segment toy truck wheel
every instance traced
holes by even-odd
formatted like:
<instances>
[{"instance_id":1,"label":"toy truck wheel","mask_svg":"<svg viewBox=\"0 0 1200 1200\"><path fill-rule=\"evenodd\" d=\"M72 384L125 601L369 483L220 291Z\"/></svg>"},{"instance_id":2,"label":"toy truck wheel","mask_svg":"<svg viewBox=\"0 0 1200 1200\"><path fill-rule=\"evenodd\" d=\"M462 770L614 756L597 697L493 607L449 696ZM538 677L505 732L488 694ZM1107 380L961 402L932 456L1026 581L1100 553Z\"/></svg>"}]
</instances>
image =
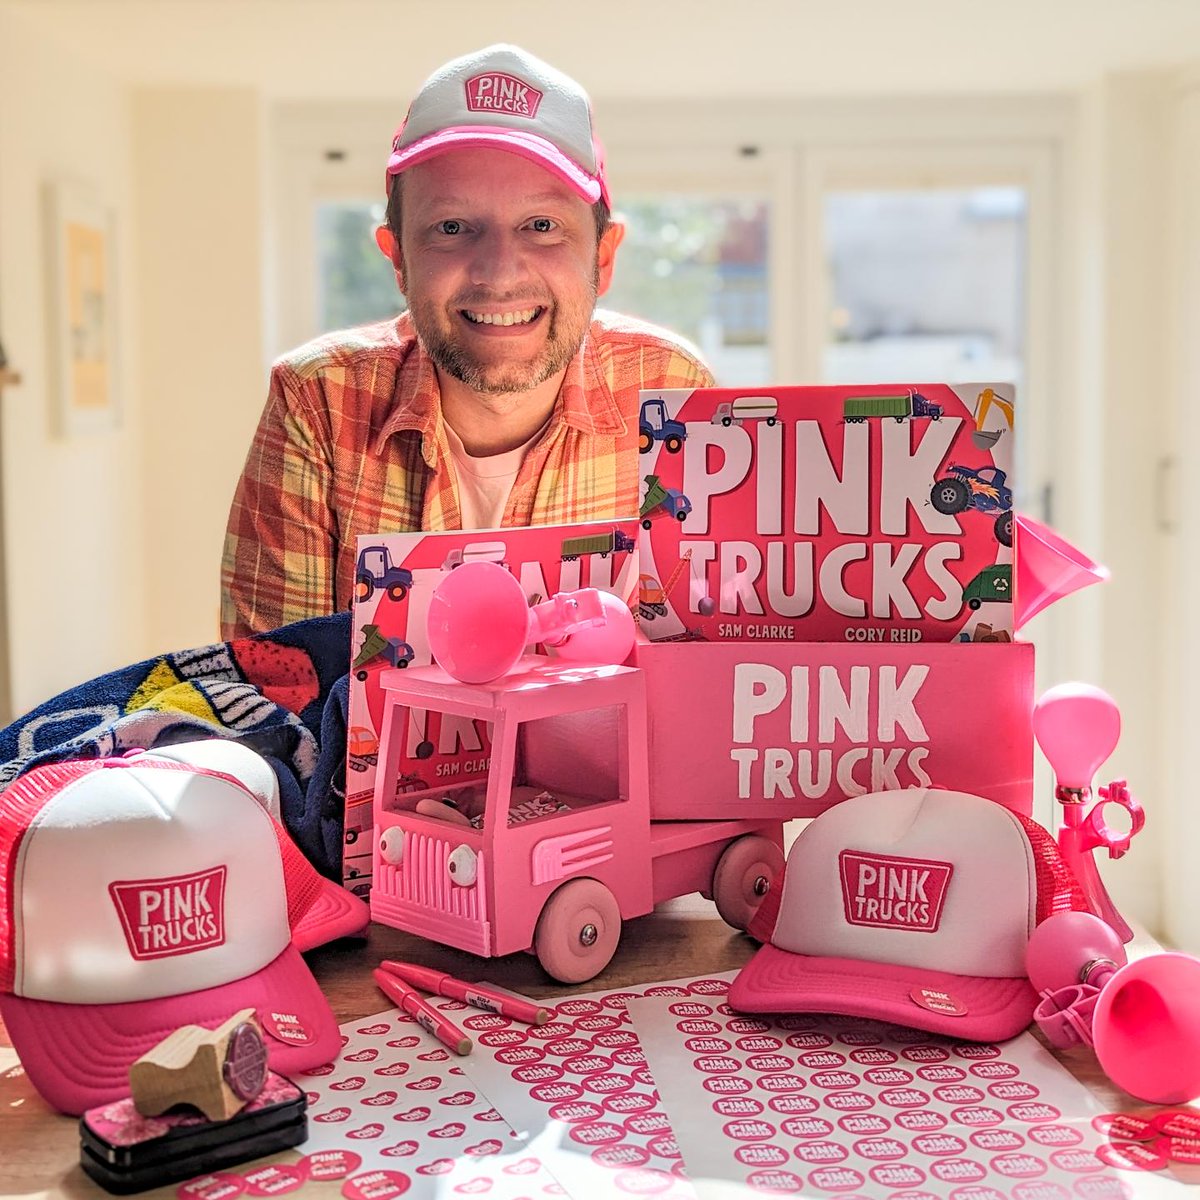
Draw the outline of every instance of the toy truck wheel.
<instances>
[{"instance_id":1,"label":"toy truck wheel","mask_svg":"<svg viewBox=\"0 0 1200 1200\"><path fill-rule=\"evenodd\" d=\"M651 433L646 430L641 430L639 437L639 453L647 453L652 449L653 443L653 438Z\"/></svg>"},{"instance_id":2,"label":"toy truck wheel","mask_svg":"<svg viewBox=\"0 0 1200 1200\"><path fill-rule=\"evenodd\" d=\"M387 589L387 595L392 601L397 602L403 601L407 594L408 589L406 585L397 583L390 585Z\"/></svg>"},{"instance_id":3,"label":"toy truck wheel","mask_svg":"<svg viewBox=\"0 0 1200 1200\"><path fill-rule=\"evenodd\" d=\"M994 528L996 538L999 543L1007 547L1011 547L1012 541L1013 518L1011 510L999 515L996 520Z\"/></svg>"},{"instance_id":4,"label":"toy truck wheel","mask_svg":"<svg viewBox=\"0 0 1200 1200\"><path fill-rule=\"evenodd\" d=\"M745 930L769 890L782 875L784 864L783 852L773 841L761 835L749 834L737 839L724 850L714 870L711 893L719 914L726 923L739 930Z\"/></svg>"},{"instance_id":5,"label":"toy truck wheel","mask_svg":"<svg viewBox=\"0 0 1200 1200\"><path fill-rule=\"evenodd\" d=\"M954 477L936 481L931 490L931 503L938 512L947 515L952 515L966 510L970 503L970 489L964 481Z\"/></svg>"},{"instance_id":6,"label":"toy truck wheel","mask_svg":"<svg viewBox=\"0 0 1200 1200\"><path fill-rule=\"evenodd\" d=\"M533 951L544 970L553 978L564 983L579 983L592 979L607 966L615 952L621 934L621 917L617 901L604 885L593 879L576 879L565 883L550 898L539 916L533 940Z\"/></svg>"},{"instance_id":7,"label":"toy truck wheel","mask_svg":"<svg viewBox=\"0 0 1200 1200\"><path fill-rule=\"evenodd\" d=\"M361 602L369 600L374 590L374 584L371 578L365 576L361 576L356 580L355 591L355 598Z\"/></svg>"},{"instance_id":8,"label":"toy truck wheel","mask_svg":"<svg viewBox=\"0 0 1200 1200\"><path fill-rule=\"evenodd\" d=\"M677 453L682 449L683 441L678 435L671 435L664 440L664 444L669 453Z\"/></svg>"}]
</instances>

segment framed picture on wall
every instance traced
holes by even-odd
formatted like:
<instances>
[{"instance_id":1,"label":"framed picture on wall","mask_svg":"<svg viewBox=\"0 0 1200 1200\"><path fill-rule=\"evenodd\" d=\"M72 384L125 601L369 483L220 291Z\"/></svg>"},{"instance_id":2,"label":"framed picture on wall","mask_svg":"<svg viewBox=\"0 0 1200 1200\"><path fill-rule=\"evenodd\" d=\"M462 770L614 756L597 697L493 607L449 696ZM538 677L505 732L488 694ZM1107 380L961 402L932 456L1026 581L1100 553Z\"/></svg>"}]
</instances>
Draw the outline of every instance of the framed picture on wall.
<instances>
[{"instance_id":1,"label":"framed picture on wall","mask_svg":"<svg viewBox=\"0 0 1200 1200\"><path fill-rule=\"evenodd\" d=\"M51 182L46 188L49 347L52 360L52 410L58 434L67 437L118 426L120 419L118 364L115 223L113 210L91 186L76 182Z\"/></svg>"}]
</instances>

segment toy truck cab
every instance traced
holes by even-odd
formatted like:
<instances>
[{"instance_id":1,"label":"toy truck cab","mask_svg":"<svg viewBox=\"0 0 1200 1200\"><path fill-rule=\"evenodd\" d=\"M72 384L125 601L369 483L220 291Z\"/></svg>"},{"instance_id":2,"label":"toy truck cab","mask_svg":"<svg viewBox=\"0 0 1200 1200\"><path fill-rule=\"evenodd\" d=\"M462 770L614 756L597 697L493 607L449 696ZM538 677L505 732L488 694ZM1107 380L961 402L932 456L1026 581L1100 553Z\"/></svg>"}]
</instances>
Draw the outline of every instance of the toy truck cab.
<instances>
[{"instance_id":1,"label":"toy truck cab","mask_svg":"<svg viewBox=\"0 0 1200 1200\"><path fill-rule=\"evenodd\" d=\"M373 919L487 957L531 949L551 977L578 983L602 971L616 949L623 920L650 912L657 901L696 890L715 895L721 914L746 924L782 866L780 823L758 820L651 823L648 789L646 701L643 672L624 666L588 667L530 657L508 676L481 686L459 683L437 667L387 672L380 678L387 697L374 802L375 836L371 906ZM398 795L390 783L400 766L405 710L423 709L434 737L440 716L467 718L487 724L491 750L486 776Z\"/></svg>"},{"instance_id":2,"label":"toy truck cab","mask_svg":"<svg viewBox=\"0 0 1200 1200\"><path fill-rule=\"evenodd\" d=\"M392 563L388 549L384 544L364 548L358 556L355 575L355 597L359 602L369 600L376 589L385 590L390 600L399 601L404 599L414 580L411 571Z\"/></svg>"},{"instance_id":3,"label":"toy truck cab","mask_svg":"<svg viewBox=\"0 0 1200 1200\"><path fill-rule=\"evenodd\" d=\"M661 441L669 453L679 453L687 436L686 427L683 423L668 417L664 400L657 396L652 396L642 401L639 416L639 449L641 453L648 453L652 448L655 441Z\"/></svg>"}]
</instances>

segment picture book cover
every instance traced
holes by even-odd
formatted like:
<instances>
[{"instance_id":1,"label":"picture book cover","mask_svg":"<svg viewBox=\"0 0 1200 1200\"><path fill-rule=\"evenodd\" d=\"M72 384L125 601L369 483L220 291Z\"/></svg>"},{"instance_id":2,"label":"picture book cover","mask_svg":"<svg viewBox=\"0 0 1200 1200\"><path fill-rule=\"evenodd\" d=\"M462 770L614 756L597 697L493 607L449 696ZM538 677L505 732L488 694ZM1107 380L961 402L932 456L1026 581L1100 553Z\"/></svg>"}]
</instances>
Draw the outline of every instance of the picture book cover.
<instances>
[{"instance_id":1,"label":"picture book cover","mask_svg":"<svg viewBox=\"0 0 1200 1200\"><path fill-rule=\"evenodd\" d=\"M1000 384L880 385L643 391L640 400L641 548L638 607L642 630L650 640L885 642L1009 640L1013 630L1013 387Z\"/></svg>"},{"instance_id":2,"label":"picture book cover","mask_svg":"<svg viewBox=\"0 0 1200 1200\"><path fill-rule=\"evenodd\" d=\"M432 660L426 630L430 599L439 582L464 561L494 561L518 579L531 606L560 592L593 586L631 603L637 593L637 523L633 519L495 530L367 535L358 537L347 730L346 808L343 883L361 896L370 889L372 804L385 698L379 675L386 669L429 664ZM420 791L452 777L457 783L486 776L489 750L474 722L444 717L436 731L425 729L425 713L411 712L403 762L396 789Z\"/></svg>"}]
</instances>

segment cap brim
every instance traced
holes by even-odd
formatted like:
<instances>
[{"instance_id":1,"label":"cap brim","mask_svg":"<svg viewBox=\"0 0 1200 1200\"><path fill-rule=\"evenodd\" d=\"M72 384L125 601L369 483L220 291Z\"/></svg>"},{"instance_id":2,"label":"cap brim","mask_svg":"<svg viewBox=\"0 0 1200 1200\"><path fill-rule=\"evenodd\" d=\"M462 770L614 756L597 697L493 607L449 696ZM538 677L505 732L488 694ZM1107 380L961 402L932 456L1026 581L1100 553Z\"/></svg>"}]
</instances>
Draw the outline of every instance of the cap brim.
<instances>
[{"instance_id":1,"label":"cap brim","mask_svg":"<svg viewBox=\"0 0 1200 1200\"><path fill-rule=\"evenodd\" d=\"M569 186L590 205L608 197L602 181L590 174L553 144L540 136L504 128L469 127L443 129L391 153L386 174L393 175L450 150L479 147L500 149L519 155L544 167Z\"/></svg>"},{"instance_id":2,"label":"cap brim","mask_svg":"<svg viewBox=\"0 0 1200 1200\"><path fill-rule=\"evenodd\" d=\"M310 1069L334 1059L342 1046L335 1019L315 980L295 948L289 945L276 959L256 973L235 982L178 996L115 1004L67 1004L0 994L0 1013L22 1065L38 1092L59 1111L76 1115L128 1095L130 1065L178 1027L191 1024L214 1028L242 1009L255 1008L262 1023L270 1068L283 1075ZM308 1039L302 1043L284 1042L271 1033L272 1014L292 1014Z\"/></svg>"},{"instance_id":3,"label":"cap brim","mask_svg":"<svg viewBox=\"0 0 1200 1200\"><path fill-rule=\"evenodd\" d=\"M365 902L342 887L321 876L319 888L308 908L301 914L292 930L292 944L300 951L307 951L342 937L362 935L370 922L370 910Z\"/></svg>"},{"instance_id":4,"label":"cap brim","mask_svg":"<svg viewBox=\"0 0 1200 1200\"><path fill-rule=\"evenodd\" d=\"M1030 1025L1038 996L1026 977L984 978L855 960L794 954L770 945L762 947L735 979L726 998L731 1007L738 1011L780 1014L814 1012L859 1016L969 1040L1000 1041L1016 1036ZM913 1000L914 990L948 994L964 1011L961 1015L932 1011Z\"/></svg>"}]
</instances>

